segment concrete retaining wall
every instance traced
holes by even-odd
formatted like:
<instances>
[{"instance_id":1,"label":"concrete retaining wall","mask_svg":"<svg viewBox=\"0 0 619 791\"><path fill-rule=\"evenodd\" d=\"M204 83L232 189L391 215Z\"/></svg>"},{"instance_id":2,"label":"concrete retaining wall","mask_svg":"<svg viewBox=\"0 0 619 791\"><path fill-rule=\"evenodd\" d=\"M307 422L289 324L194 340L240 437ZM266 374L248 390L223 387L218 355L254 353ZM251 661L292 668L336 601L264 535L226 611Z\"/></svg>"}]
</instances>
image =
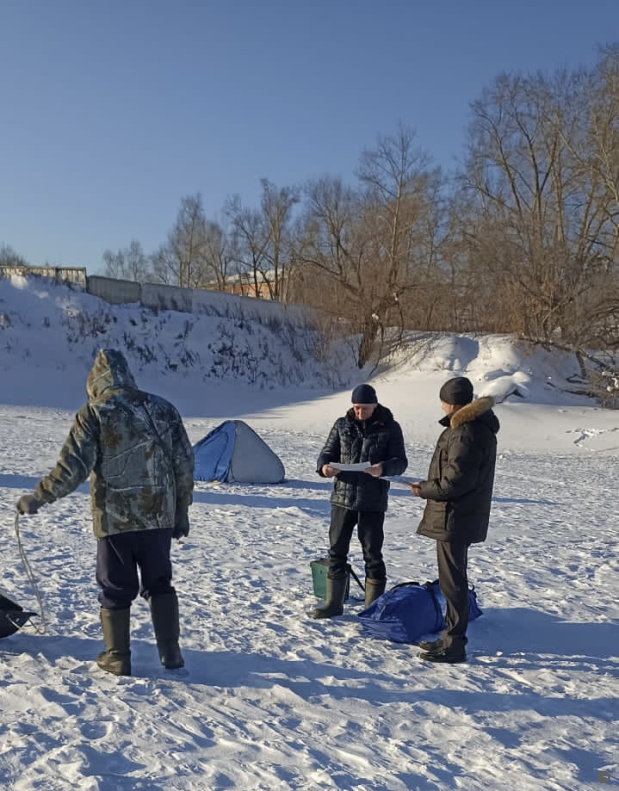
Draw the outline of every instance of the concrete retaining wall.
<instances>
[{"instance_id":1,"label":"concrete retaining wall","mask_svg":"<svg viewBox=\"0 0 619 791\"><path fill-rule=\"evenodd\" d=\"M6 266L0 268L0 277L9 277L13 275L48 277L56 282L75 286L111 304L130 304L137 303L156 312L167 310L226 317L254 319L262 322L282 321L299 326L307 325L313 312L303 306L285 304L268 300L238 296L221 292L198 289L181 288L167 285L137 282L99 276L87 276L85 269L70 268Z\"/></svg>"}]
</instances>

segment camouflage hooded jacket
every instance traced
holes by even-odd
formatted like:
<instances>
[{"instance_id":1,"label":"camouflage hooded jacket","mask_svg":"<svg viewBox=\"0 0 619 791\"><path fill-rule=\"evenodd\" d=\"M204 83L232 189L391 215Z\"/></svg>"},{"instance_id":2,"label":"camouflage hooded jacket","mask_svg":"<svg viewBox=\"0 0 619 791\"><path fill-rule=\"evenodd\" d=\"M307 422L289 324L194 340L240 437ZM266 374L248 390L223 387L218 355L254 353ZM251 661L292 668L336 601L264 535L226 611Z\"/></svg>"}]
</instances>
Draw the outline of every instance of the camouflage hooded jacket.
<instances>
[{"instance_id":1,"label":"camouflage hooded jacket","mask_svg":"<svg viewBox=\"0 0 619 791\"><path fill-rule=\"evenodd\" d=\"M179 414L173 405L164 399L138 389L124 356L119 350L108 349L99 351L87 381L88 402L78 411L55 468L38 483L34 496L48 504L71 493L90 475L93 528L97 539L121 532L148 529L173 528L176 512L187 508L192 501L194 460L193 451Z\"/></svg>"}]
</instances>

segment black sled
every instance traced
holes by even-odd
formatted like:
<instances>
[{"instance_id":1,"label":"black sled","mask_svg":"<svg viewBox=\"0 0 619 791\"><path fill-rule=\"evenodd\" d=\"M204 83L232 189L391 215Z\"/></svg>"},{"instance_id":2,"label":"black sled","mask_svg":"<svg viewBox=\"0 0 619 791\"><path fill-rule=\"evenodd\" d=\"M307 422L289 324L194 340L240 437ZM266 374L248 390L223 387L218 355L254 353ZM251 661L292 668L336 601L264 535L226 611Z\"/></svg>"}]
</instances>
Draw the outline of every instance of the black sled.
<instances>
[{"instance_id":1,"label":"black sled","mask_svg":"<svg viewBox=\"0 0 619 791\"><path fill-rule=\"evenodd\" d=\"M37 615L37 613L26 611L19 605L0 592L0 638L7 637L14 633L24 625L33 616Z\"/></svg>"}]
</instances>

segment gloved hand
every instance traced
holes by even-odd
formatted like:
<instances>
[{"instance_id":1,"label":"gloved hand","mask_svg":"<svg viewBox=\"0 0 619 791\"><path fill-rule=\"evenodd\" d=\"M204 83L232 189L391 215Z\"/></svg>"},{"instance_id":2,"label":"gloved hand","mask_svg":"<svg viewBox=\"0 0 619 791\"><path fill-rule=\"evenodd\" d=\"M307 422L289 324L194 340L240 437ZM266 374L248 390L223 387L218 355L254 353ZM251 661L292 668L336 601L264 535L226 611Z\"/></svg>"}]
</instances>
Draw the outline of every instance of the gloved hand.
<instances>
[{"instance_id":1,"label":"gloved hand","mask_svg":"<svg viewBox=\"0 0 619 791\"><path fill-rule=\"evenodd\" d=\"M180 509L176 511L175 522L172 535L174 539L179 539L182 537L186 537L189 533L190 528L187 509Z\"/></svg>"},{"instance_id":2,"label":"gloved hand","mask_svg":"<svg viewBox=\"0 0 619 791\"><path fill-rule=\"evenodd\" d=\"M35 515L41 506L42 507L44 503L33 495L22 495L17 502L16 506L19 513L26 515Z\"/></svg>"}]
</instances>

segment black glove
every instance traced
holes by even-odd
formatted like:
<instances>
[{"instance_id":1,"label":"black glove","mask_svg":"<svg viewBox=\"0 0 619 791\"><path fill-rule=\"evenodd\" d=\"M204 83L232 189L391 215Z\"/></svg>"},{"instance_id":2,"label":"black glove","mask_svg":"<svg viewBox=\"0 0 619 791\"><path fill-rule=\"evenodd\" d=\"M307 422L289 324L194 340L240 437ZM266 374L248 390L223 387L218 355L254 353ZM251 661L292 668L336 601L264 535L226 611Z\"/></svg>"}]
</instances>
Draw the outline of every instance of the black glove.
<instances>
[{"instance_id":1,"label":"black glove","mask_svg":"<svg viewBox=\"0 0 619 791\"><path fill-rule=\"evenodd\" d=\"M41 506L45 505L42 501L37 499L34 495L25 495L20 497L16 504L17 510L20 514L27 515L35 515Z\"/></svg>"},{"instance_id":2,"label":"black glove","mask_svg":"<svg viewBox=\"0 0 619 791\"><path fill-rule=\"evenodd\" d=\"M172 535L174 539L179 539L182 537L186 537L189 533L190 528L187 509L183 509L181 510L177 510L175 517L175 522Z\"/></svg>"}]
</instances>

